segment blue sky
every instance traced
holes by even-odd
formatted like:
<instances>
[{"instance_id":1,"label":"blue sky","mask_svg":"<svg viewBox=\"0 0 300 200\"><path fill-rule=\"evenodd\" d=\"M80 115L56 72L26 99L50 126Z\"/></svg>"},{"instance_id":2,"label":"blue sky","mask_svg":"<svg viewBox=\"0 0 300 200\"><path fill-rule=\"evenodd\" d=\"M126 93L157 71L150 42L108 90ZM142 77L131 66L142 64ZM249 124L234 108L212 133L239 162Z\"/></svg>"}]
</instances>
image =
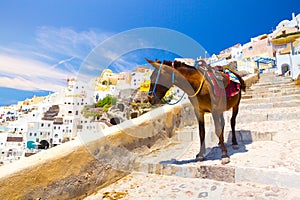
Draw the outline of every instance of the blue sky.
<instances>
[{"instance_id":1,"label":"blue sky","mask_svg":"<svg viewBox=\"0 0 300 200\"><path fill-rule=\"evenodd\" d=\"M291 19L291 13L300 14L299 0L290 0L285 2L277 0L262 1L254 0L250 1L232 0L192 0L188 1L178 0L151 0L147 1L137 0L118 1L114 0L91 0L79 1L53 0L49 1L19 0L0 1L0 88L4 87L30 91L51 90L59 90L67 78L77 75L83 62L90 54L93 49L114 35L138 28L149 27L156 27L169 29L185 35L191 38L201 45L210 54L216 53L237 43L245 44L250 41L251 37L270 32L284 19ZM139 64L144 64L144 55L151 58L172 59L176 55L163 51L152 51L146 48L144 52L139 50L130 52L116 57L113 51L102 52L102 54L110 54L112 67L121 69L132 68ZM1 90L0 99L7 99L10 93L6 90L5 94ZM181 45L179 40L172 41Z\"/></svg>"}]
</instances>

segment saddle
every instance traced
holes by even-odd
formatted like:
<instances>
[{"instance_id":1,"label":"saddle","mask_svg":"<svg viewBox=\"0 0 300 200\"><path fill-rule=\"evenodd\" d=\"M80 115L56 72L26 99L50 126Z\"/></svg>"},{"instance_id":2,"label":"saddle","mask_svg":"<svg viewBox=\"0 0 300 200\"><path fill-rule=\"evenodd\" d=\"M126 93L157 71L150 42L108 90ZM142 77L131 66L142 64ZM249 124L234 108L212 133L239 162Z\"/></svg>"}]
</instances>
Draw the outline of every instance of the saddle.
<instances>
[{"instance_id":1,"label":"saddle","mask_svg":"<svg viewBox=\"0 0 300 200\"><path fill-rule=\"evenodd\" d=\"M210 67L212 66L206 64L205 61L200 61L198 67L200 67L206 71L206 79L211 83L215 96L219 97L223 95L225 88L226 97L230 97L236 95L240 90L240 84L237 77L229 70L230 66L222 66Z\"/></svg>"}]
</instances>

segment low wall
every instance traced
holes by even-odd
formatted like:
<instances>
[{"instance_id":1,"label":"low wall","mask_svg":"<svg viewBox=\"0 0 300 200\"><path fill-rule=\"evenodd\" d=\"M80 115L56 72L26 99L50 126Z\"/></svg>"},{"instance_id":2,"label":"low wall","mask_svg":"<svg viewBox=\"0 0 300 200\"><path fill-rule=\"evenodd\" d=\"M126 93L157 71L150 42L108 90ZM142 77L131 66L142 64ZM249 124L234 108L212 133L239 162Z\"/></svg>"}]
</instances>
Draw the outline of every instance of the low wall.
<instances>
[{"instance_id":1,"label":"low wall","mask_svg":"<svg viewBox=\"0 0 300 200\"><path fill-rule=\"evenodd\" d=\"M167 144L169 139L175 134L176 129L180 124L182 119L181 114L181 106L166 106L156 109L137 118L107 129L102 135L85 138L85 136L75 140L23 159L14 163L6 165L0 167L0 199L70 199L74 198L78 199L87 195L108 184L112 183L130 173L133 168L133 163L136 157L142 154L148 153L155 149L163 148Z\"/></svg>"},{"instance_id":2,"label":"low wall","mask_svg":"<svg viewBox=\"0 0 300 200\"><path fill-rule=\"evenodd\" d=\"M243 76L244 83L245 81L246 88L248 88L252 86L254 84L259 81L260 75L259 73L254 73L256 74L250 74L244 77Z\"/></svg>"}]
</instances>

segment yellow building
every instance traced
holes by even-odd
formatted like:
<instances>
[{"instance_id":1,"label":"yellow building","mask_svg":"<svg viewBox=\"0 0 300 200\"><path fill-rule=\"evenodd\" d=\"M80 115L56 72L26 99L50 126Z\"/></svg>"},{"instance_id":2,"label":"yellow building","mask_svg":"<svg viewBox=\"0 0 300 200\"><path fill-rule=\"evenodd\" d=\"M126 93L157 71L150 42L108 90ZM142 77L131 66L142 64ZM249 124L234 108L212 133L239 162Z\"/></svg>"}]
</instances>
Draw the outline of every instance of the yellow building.
<instances>
[{"instance_id":1,"label":"yellow building","mask_svg":"<svg viewBox=\"0 0 300 200\"><path fill-rule=\"evenodd\" d=\"M119 75L112 72L112 70L108 69L104 69L106 70L103 70L100 76L96 78L96 90L99 91L105 91L110 89L108 88L112 85L114 85L114 87L117 83Z\"/></svg>"}]
</instances>

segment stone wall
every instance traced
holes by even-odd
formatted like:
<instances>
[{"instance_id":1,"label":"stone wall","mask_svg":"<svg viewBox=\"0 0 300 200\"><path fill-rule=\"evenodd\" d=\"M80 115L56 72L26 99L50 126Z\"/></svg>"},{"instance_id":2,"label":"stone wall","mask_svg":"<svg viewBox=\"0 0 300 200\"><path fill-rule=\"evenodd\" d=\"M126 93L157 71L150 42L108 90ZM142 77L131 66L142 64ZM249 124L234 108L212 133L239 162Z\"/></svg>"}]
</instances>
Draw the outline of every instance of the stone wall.
<instances>
[{"instance_id":1,"label":"stone wall","mask_svg":"<svg viewBox=\"0 0 300 200\"><path fill-rule=\"evenodd\" d=\"M258 82L259 78L260 78L260 74L258 73L254 73L256 74L250 74L245 77L243 77L243 78L245 82L246 88L247 88L251 87L254 83Z\"/></svg>"},{"instance_id":2,"label":"stone wall","mask_svg":"<svg viewBox=\"0 0 300 200\"><path fill-rule=\"evenodd\" d=\"M87 195L108 184L112 183L130 173L133 168L133 164L136 157L142 154L148 153L157 148L163 148L174 134L181 122L181 106L165 106L145 114L138 118L107 129L100 137L97 136L88 140L78 139L53 148L16 162L0 167L0 199L70 199L74 198L78 199Z\"/></svg>"}]
</instances>

